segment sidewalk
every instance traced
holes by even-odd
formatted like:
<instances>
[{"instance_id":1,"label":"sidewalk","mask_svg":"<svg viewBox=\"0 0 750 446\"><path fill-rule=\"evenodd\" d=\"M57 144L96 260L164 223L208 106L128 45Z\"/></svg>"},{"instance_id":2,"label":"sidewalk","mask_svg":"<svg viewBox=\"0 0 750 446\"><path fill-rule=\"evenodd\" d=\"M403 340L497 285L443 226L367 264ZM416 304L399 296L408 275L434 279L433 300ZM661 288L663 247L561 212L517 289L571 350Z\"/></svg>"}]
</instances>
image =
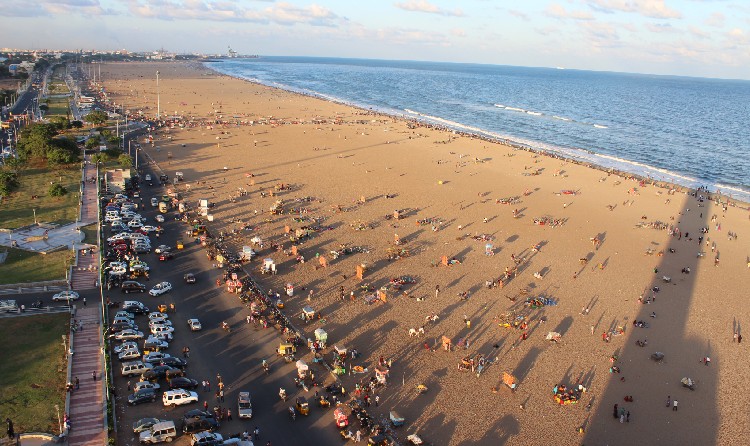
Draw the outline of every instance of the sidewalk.
<instances>
[{"instance_id":1,"label":"sidewalk","mask_svg":"<svg viewBox=\"0 0 750 446\"><path fill-rule=\"evenodd\" d=\"M82 323L84 327L74 335L71 371L71 379L74 384L76 377L80 380L80 388L72 392L70 399L69 412L72 428L68 437L69 446L89 445L94 446L101 446L106 444L106 437L104 413L105 409L104 394L104 383L102 379L103 347L101 336L100 317L100 308L97 304L77 309L75 318ZM96 382L92 376L92 371L96 371Z\"/></svg>"},{"instance_id":2,"label":"sidewalk","mask_svg":"<svg viewBox=\"0 0 750 446\"><path fill-rule=\"evenodd\" d=\"M88 289L95 288L96 284L99 279L99 257L98 252L93 256L89 254L85 255L79 254L77 267L73 268L71 280L71 288L78 291ZM98 207L97 184L86 181L82 191L81 222L81 227L96 222L98 218ZM84 166L84 172L83 177L87 179L96 176L96 170L94 165L86 163ZM90 161L90 155L85 156L86 161ZM92 240L88 242L94 246L96 242Z\"/></svg>"}]
</instances>

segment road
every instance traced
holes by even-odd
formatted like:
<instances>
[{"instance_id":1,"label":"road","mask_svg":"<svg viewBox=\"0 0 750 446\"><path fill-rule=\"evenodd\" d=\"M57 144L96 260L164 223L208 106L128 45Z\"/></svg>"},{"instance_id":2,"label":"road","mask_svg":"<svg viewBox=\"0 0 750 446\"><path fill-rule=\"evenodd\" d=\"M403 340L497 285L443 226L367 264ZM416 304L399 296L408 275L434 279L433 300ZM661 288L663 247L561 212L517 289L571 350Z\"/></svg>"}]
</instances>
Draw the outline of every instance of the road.
<instances>
[{"instance_id":1,"label":"road","mask_svg":"<svg viewBox=\"0 0 750 446\"><path fill-rule=\"evenodd\" d=\"M174 259L167 262L159 262L153 253L141 257L151 266L151 280L143 283L150 287L161 281L169 281L175 289L160 297L151 297L146 294L128 295L127 299L139 299L153 309L160 303L174 303L177 311L169 316L176 328L174 341L170 345L169 354L179 355L185 345L191 349L187 376L200 381L207 378L211 383L212 391L216 390L217 374L221 375L226 386L224 407L230 408L235 414L234 421L224 421L219 432L225 434L252 431L257 425L261 431L261 446L270 440L274 446L310 444L339 444L341 440L334 424L331 409L323 409L311 403L311 415L307 417L298 416L295 422L286 415L290 402L282 403L278 396L279 387L285 387L292 401L297 393L293 380L297 370L293 364L287 364L274 353L280 342L279 332L271 328L266 329L244 322L249 312L235 295L227 293L224 288L216 288L215 281L222 271L212 267L203 248L183 235L187 227L173 219L164 223L165 233L160 239L153 239L152 246L163 244L175 246L178 239L186 243L185 249L178 251ZM138 443L129 428L135 420L149 415L178 421L187 410L201 407L206 399L210 408L218 404L214 392L200 392L200 404L165 409L159 401L135 407L126 407L127 380L118 376L116 381L118 400L118 445L133 445ZM236 417L238 391L250 390L253 400L254 415L251 421L240 421ZM145 208L140 213L153 222L157 211L148 204L151 197L160 197L164 191L160 186L145 186L141 191ZM191 318L199 318L204 328L199 332L189 332L186 321ZM197 276L197 284L184 284L183 277L189 271ZM271 365L271 373L265 376L260 365L264 357ZM114 290L108 294L112 300L125 300L126 295ZM227 321L233 327L230 334L219 328L222 321ZM332 379L324 370L311 367L318 377ZM147 329L147 323L144 316L137 316L138 327ZM188 444L184 436L177 444ZM116 358L114 370L120 369ZM313 390L306 395L310 400ZM305 358L310 365L310 358Z\"/></svg>"}]
</instances>

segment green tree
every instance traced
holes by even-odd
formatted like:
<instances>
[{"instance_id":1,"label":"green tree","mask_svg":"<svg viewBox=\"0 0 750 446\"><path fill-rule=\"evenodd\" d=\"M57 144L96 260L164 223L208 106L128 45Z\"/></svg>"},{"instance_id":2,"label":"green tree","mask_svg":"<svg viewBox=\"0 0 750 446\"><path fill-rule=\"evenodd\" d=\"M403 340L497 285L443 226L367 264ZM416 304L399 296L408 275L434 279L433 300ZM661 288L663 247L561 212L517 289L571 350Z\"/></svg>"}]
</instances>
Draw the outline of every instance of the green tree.
<instances>
[{"instance_id":1,"label":"green tree","mask_svg":"<svg viewBox=\"0 0 750 446\"><path fill-rule=\"evenodd\" d=\"M60 184L59 183L55 183L50 186L48 192L49 196L54 197L60 197L66 195L68 192L66 188Z\"/></svg>"},{"instance_id":2,"label":"green tree","mask_svg":"<svg viewBox=\"0 0 750 446\"><path fill-rule=\"evenodd\" d=\"M83 122L79 120L75 120L71 122L71 127L77 129L79 129L83 127Z\"/></svg>"},{"instance_id":3,"label":"green tree","mask_svg":"<svg viewBox=\"0 0 750 446\"><path fill-rule=\"evenodd\" d=\"M91 162L95 164L103 163L105 160L105 155L100 153L98 153L91 156Z\"/></svg>"},{"instance_id":4,"label":"green tree","mask_svg":"<svg viewBox=\"0 0 750 446\"><path fill-rule=\"evenodd\" d=\"M133 165L133 161L132 157L128 155L123 153L124 154L119 155L118 160L119 165L124 168L131 168Z\"/></svg>"},{"instance_id":5,"label":"green tree","mask_svg":"<svg viewBox=\"0 0 750 446\"><path fill-rule=\"evenodd\" d=\"M5 170L18 174L18 173L23 165L23 160L20 158L15 158L11 157L4 160L3 170Z\"/></svg>"},{"instance_id":6,"label":"green tree","mask_svg":"<svg viewBox=\"0 0 750 446\"><path fill-rule=\"evenodd\" d=\"M23 129L21 133L18 145L18 153L24 158L44 158L52 143L52 139L55 134L54 126L50 124L38 123L27 126Z\"/></svg>"},{"instance_id":7,"label":"green tree","mask_svg":"<svg viewBox=\"0 0 750 446\"><path fill-rule=\"evenodd\" d=\"M105 150L103 153L110 159L118 159L119 157L123 152L120 150L116 148L112 148Z\"/></svg>"},{"instance_id":8,"label":"green tree","mask_svg":"<svg viewBox=\"0 0 750 446\"><path fill-rule=\"evenodd\" d=\"M49 109L49 108L48 104L42 104L38 106L40 110L45 112L46 113Z\"/></svg>"},{"instance_id":9,"label":"green tree","mask_svg":"<svg viewBox=\"0 0 750 446\"><path fill-rule=\"evenodd\" d=\"M66 117L60 116L55 116L50 119L50 122L55 128L58 132L71 128L70 120Z\"/></svg>"},{"instance_id":10,"label":"green tree","mask_svg":"<svg viewBox=\"0 0 750 446\"><path fill-rule=\"evenodd\" d=\"M80 150L74 140L68 137L61 137L57 138L54 138L51 143L51 147L47 150L46 158L49 163L53 165L68 164L78 161L80 152Z\"/></svg>"},{"instance_id":11,"label":"green tree","mask_svg":"<svg viewBox=\"0 0 750 446\"><path fill-rule=\"evenodd\" d=\"M6 196L10 194L11 192L17 188L19 184L17 174L13 172L5 170L6 171L0 171L0 195Z\"/></svg>"},{"instance_id":12,"label":"green tree","mask_svg":"<svg viewBox=\"0 0 750 446\"><path fill-rule=\"evenodd\" d=\"M107 121L108 117L107 113L99 110L95 110L85 116L84 115L84 120L93 124L94 125L102 125Z\"/></svg>"},{"instance_id":13,"label":"green tree","mask_svg":"<svg viewBox=\"0 0 750 446\"><path fill-rule=\"evenodd\" d=\"M98 136L94 136L87 139L85 145L85 149L88 150L96 150L101 144L100 138Z\"/></svg>"}]
</instances>

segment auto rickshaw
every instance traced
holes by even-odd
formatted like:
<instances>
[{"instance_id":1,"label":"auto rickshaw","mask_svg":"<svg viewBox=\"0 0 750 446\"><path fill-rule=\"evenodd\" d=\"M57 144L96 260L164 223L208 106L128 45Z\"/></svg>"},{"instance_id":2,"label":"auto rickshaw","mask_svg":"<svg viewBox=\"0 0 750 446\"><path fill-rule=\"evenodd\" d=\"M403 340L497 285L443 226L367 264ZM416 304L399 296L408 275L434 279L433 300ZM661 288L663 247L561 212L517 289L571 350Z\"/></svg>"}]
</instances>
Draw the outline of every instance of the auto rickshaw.
<instances>
[{"instance_id":1,"label":"auto rickshaw","mask_svg":"<svg viewBox=\"0 0 750 446\"><path fill-rule=\"evenodd\" d=\"M405 421L405 419L399 414L395 411L390 411L390 415L389 413L390 420L394 427L398 427L403 425Z\"/></svg>"},{"instance_id":2,"label":"auto rickshaw","mask_svg":"<svg viewBox=\"0 0 750 446\"><path fill-rule=\"evenodd\" d=\"M176 249L180 250L184 248L184 245L182 241L177 241L176 245Z\"/></svg>"},{"instance_id":3,"label":"auto rickshaw","mask_svg":"<svg viewBox=\"0 0 750 446\"><path fill-rule=\"evenodd\" d=\"M319 406L323 408L331 407L330 406L331 402L330 401L325 395L320 395L318 402Z\"/></svg>"},{"instance_id":4,"label":"auto rickshaw","mask_svg":"<svg viewBox=\"0 0 750 446\"><path fill-rule=\"evenodd\" d=\"M168 309L168 306L165 304L160 304L157 306L157 310L162 313L167 313Z\"/></svg>"},{"instance_id":5,"label":"auto rickshaw","mask_svg":"<svg viewBox=\"0 0 750 446\"><path fill-rule=\"evenodd\" d=\"M296 351L296 347L292 344L288 343L281 343L277 350L277 354L284 357L287 362L291 362L293 360L293 356Z\"/></svg>"},{"instance_id":6,"label":"auto rickshaw","mask_svg":"<svg viewBox=\"0 0 750 446\"><path fill-rule=\"evenodd\" d=\"M302 415L306 416L309 415L309 405L305 397L304 396L300 396L296 398L296 408L298 412Z\"/></svg>"}]
</instances>

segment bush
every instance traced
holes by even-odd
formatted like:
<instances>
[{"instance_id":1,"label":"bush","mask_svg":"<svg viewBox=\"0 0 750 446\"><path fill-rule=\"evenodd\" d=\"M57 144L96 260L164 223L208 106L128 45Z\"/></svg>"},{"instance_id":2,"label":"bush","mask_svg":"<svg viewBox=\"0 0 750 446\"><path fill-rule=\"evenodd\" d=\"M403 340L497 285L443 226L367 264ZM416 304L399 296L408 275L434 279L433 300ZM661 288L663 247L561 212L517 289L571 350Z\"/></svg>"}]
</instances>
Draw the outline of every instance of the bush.
<instances>
[{"instance_id":1,"label":"bush","mask_svg":"<svg viewBox=\"0 0 750 446\"><path fill-rule=\"evenodd\" d=\"M133 159L129 155L122 153L124 154L119 155L118 160L118 162L122 168L131 168L133 165Z\"/></svg>"},{"instance_id":2,"label":"bush","mask_svg":"<svg viewBox=\"0 0 750 446\"><path fill-rule=\"evenodd\" d=\"M19 185L17 174L15 172L5 171L0 171L0 195L6 196L13 192Z\"/></svg>"},{"instance_id":3,"label":"bush","mask_svg":"<svg viewBox=\"0 0 750 446\"><path fill-rule=\"evenodd\" d=\"M56 184L51 185L48 191L48 194L52 197L60 197L66 195L68 192L66 188L60 184L58 183L54 183Z\"/></svg>"}]
</instances>

